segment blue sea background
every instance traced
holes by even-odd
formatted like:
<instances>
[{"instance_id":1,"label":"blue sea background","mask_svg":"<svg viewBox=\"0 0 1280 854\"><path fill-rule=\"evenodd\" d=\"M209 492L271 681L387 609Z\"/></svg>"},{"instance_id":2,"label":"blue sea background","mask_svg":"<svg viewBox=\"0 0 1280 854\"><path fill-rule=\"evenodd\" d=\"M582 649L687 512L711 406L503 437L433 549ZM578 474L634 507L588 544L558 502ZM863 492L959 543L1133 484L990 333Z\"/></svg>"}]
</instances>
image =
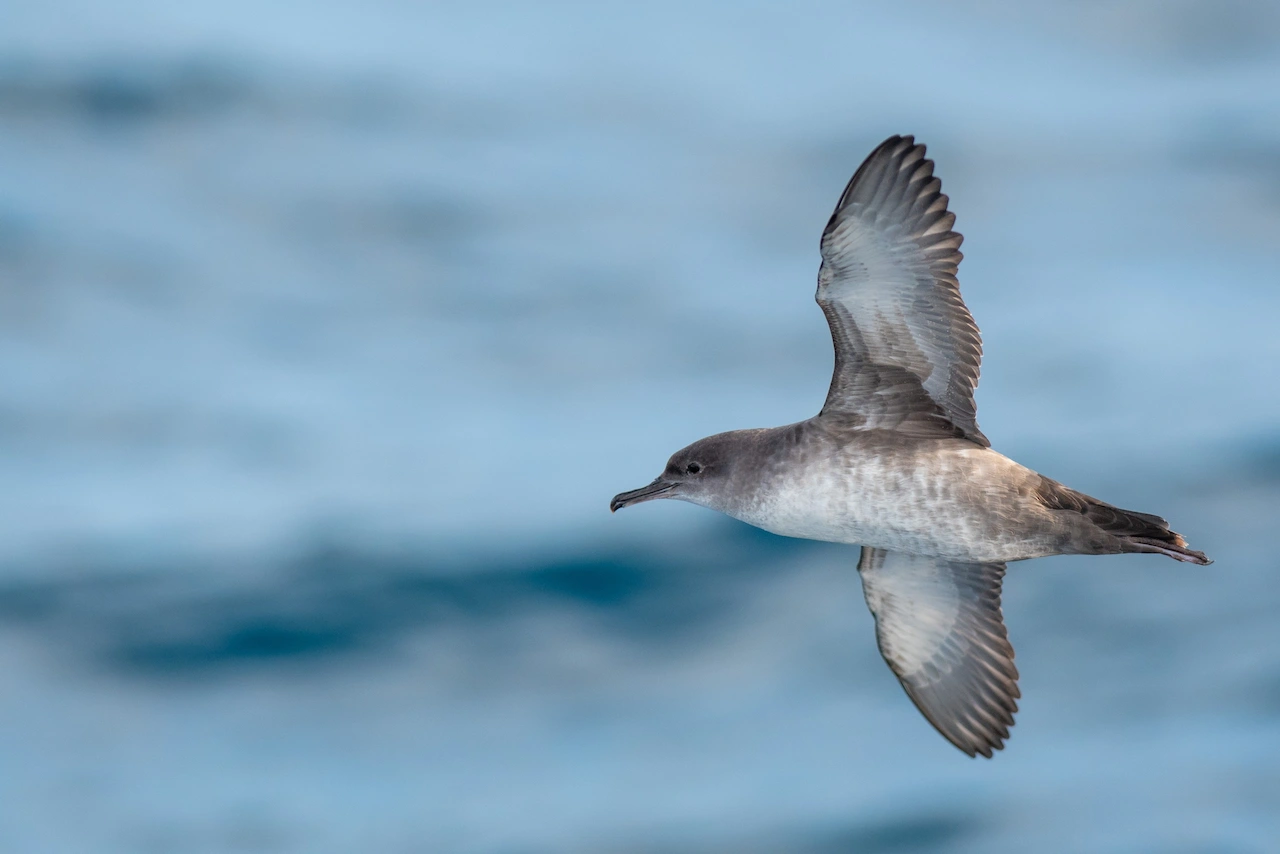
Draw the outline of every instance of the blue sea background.
<instances>
[{"instance_id":1,"label":"blue sea background","mask_svg":"<svg viewBox=\"0 0 1280 854\"><path fill-rule=\"evenodd\" d=\"M354 3L6 1L0 12L0 844L2 852L799 852L1280 852L1280 598L1275 551L1280 492L1280 6L1260 0L1078 4ZM818 236L845 181L870 149L894 132L927 142L966 238L961 283L987 343L978 415L997 448L1033 468L1119 505L1163 515L1218 562L1206 569L1148 556L1049 559L1011 567L1004 602L1025 695L1009 747L990 762L961 756L917 714L878 655L850 548L776 538L693 506L663 501L610 517L608 498L652 479L672 451L710 432L799 421L818 410L831 372L830 340L813 298Z\"/></svg>"}]
</instances>

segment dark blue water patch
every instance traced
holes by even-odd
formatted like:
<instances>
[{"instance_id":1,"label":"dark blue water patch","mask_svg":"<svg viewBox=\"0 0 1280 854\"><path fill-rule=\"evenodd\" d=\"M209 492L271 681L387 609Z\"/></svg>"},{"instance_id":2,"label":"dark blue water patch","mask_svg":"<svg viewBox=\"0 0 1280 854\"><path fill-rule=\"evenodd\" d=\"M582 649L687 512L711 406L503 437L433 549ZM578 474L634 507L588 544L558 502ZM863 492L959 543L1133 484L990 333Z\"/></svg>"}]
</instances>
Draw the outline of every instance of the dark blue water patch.
<instances>
[{"instance_id":1,"label":"dark blue water patch","mask_svg":"<svg viewBox=\"0 0 1280 854\"><path fill-rule=\"evenodd\" d=\"M0 587L0 623L11 625L16 624L29 624L45 621L54 616L64 604L63 590L59 586L26 580L22 580Z\"/></svg>"},{"instance_id":2,"label":"dark blue water patch","mask_svg":"<svg viewBox=\"0 0 1280 854\"><path fill-rule=\"evenodd\" d=\"M434 634L479 639L503 632L529 614L549 613L619 641L648 646L693 643L712 634L752 589L825 546L763 535L742 525L721 526L676 548L606 546L594 551L567 548L562 555L480 562L435 559L429 554L376 555L329 544L320 547L284 567L264 567L260 577L272 580L251 586L219 587L179 579L217 579L216 567L202 573L156 570L94 581L13 582L0 586L0 623L47 638L51 645L123 673L152 678L199 677L254 669L350 663L355 657L385 655L408 637Z\"/></svg>"},{"instance_id":3,"label":"dark blue water patch","mask_svg":"<svg viewBox=\"0 0 1280 854\"><path fill-rule=\"evenodd\" d=\"M302 119L328 131L388 134L425 133L424 141L439 137L490 138L523 126L524 120L477 101L452 94L451 81L414 78L411 82L383 74L335 74L317 77L312 68L300 71L250 60L242 56L214 53L172 58L143 58L115 55L67 65L29 57L0 57L0 120L76 122L108 132L163 130L173 122L251 120L240 127L267 130L279 123ZM393 211L398 225L411 231L440 218L433 205L420 210L411 197L403 208Z\"/></svg>"},{"instance_id":4,"label":"dark blue water patch","mask_svg":"<svg viewBox=\"0 0 1280 854\"><path fill-rule=\"evenodd\" d=\"M653 573L640 566L601 559L586 559L544 568L534 578L543 591L588 605L600 607L617 607L633 601L651 587Z\"/></svg>"},{"instance_id":5,"label":"dark blue water patch","mask_svg":"<svg viewBox=\"0 0 1280 854\"><path fill-rule=\"evenodd\" d=\"M196 673L227 669L237 664L268 663L276 661L309 661L329 658L357 651L368 638L358 625L331 624L313 615L293 616L265 613L258 615L226 615L210 624L173 637L150 630L145 626L123 630L110 651L110 659L127 670L154 675Z\"/></svg>"},{"instance_id":6,"label":"dark blue water patch","mask_svg":"<svg viewBox=\"0 0 1280 854\"><path fill-rule=\"evenodd\" d=\"M11 61L0 67L0 113L34 116L68 116L101 125L121 128L141 125L165 118L219 113L253 98L257 92L248 75L238 70L233 63L213 60L188 60L171 63L108 61L73 70L54 70L35 62Z\"/></svg>"}]
</instances>

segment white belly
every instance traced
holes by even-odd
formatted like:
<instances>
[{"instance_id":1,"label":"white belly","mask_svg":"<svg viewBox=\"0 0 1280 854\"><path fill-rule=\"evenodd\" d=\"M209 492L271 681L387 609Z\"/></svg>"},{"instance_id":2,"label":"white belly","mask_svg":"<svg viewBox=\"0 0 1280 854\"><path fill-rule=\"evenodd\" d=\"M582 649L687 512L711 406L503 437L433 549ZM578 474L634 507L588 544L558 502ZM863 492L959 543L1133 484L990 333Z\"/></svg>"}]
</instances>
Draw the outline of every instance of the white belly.
<instances>
[{"instance_id":1,"label":"white belly","mask_svg":"<svg viewBox=\"0 0 1280 854\"><path fill-rule=\"evenodd\" d=\"M915 519L907 518L895 507L887 506L882 490L869 489L863 478L850 478L847 472L832 470L812 470L777 482L760 502L744 511L738 518L778 535L833 542L874 545L905 550L908 545L918 545L908 532L919 527Z\"/></svg>"},{"instance_id":2,"label":"white belly","mask_svg":"<svg viewBox=\"0 0 1280 854\"><path fill-rule=\"evenodd\" d=\"M749 506L736 508L736 518L779 535L834 542L866 545L892 550L970 560L993 560L1002 550L997 533L999 518L994 520L980 484L993 482L989 475L1002 475L1007 467L1022 468L996 452L975 448L910 460L884 458L873 454L857 455L834 463L828 459L775 477Z\"/></svg>"}]
</instances>

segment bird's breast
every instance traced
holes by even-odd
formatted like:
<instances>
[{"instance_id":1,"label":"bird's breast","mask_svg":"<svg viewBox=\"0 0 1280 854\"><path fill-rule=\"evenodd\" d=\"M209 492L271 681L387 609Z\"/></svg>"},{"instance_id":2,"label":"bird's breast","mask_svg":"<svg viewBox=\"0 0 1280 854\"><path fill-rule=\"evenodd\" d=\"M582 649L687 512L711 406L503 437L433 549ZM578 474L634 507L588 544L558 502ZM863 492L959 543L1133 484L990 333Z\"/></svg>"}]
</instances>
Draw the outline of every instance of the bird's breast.
<instances>
[{"instance_id":1,"label":"bird's breast","mask_svg":"<svg viewBox=\"0 0 1280 854\"><path fill-rule=\"evenodd\" d=\"M780 535L836 542L860 543L886 526L909 521L893 519L896 513L885 505L891 494L900 498L903 487L907 486L896 473L888 471L873 457L854 465L842 460L820 460L813 464L779 471L762 483L755 500L740 517L744 521Z\"/></svg>"}]
</instances>

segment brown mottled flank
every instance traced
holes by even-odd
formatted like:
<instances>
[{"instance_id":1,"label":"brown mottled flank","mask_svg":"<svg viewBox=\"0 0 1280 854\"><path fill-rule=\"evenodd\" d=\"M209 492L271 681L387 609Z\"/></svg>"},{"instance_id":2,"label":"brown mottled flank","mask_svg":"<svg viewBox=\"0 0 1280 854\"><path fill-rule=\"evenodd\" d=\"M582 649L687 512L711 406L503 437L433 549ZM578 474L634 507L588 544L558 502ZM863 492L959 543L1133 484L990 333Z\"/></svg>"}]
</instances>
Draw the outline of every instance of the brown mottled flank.
<instances>
[{"instance_id":1,"label":"brown mottled flank","mask_svg":"<svg viewBox=\"0 0 1280 854\"><path fill-rule=\"evenodd\" d=\"M995 452L977 425L974 398L982 352L979 330L961 298L957 277L961 239L923 145L896 135L877 148L854 174L824 232L817 300L828 320L835 347L835 370L824 409L816 417L783 427L734 431L705 438L676 453L653 484L614 497L612 510L655 498L675 498L703 505L780 535L863 546L859 569L881 652L914 703L943 736L971 756L1002 749L1017 706L1017 673L999 605L1006 562L1060 554L1157 553L1199 565L1211 562L1157 516L1120 509L1064 486Z\"/></svg>"}]
</instances>

